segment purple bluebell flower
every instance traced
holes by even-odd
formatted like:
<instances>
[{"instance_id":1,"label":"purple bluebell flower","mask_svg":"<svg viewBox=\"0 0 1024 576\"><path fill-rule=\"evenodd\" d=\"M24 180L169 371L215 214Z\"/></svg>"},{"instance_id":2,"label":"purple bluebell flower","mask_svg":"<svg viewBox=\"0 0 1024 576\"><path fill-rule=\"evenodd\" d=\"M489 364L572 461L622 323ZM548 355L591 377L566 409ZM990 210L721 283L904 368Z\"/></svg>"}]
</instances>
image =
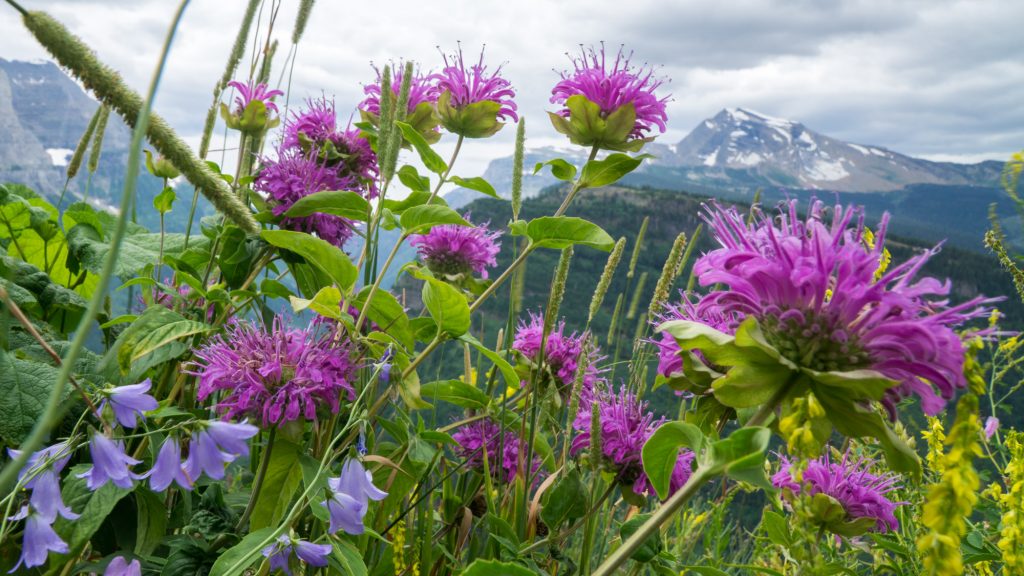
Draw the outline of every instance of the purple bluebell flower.
<instances>
[{"instance_id":1,"label":"purple bluebell flower","mask_svg":"<svg viewBox=\"0 0 1024 576\"><path fill-rule=\"evenodd\" d=\"M19 473L18 478L22 480L29 476L24 485L25 489L32 489L37 481L38 475L43 472L49 470L58 473L64 469L70 457L71 452L66 442L61 442L36 451L28 458L25 465ZM8 448L8 453L13 460L23 453L19 450Z\"/></svg>"},{"instance_id":2,"label":"purple bluebell flower","mask_svg":"<svg viewBox=\"0 0 1024 576\"><path fill-rule=\"evenodd\" d=\"M21 555L16 565L8 573L17 572L21 567L32 568L45 564L49 551L65 554L69 552L68 546L51 527L53 520L45 518L36 511L30 511L28 506L23 506L20 511L8 519L15 521L25 519L25 525L23 535Z\"/></svg>"},{"instance_id":3,"label":"purple bluebell flower","mask_svg":"<svg viewBox=\"0 0 1024 576\"><path fill-rule=\"evenodd\" d=\"M388 494L373 485L372 476L357 459L348 459L343 465L340 477L328 479L329 498L320 503L328 509L330 517L329 533L333 534L340 529L349 534L358 535L364 532L364 520L370 500L378 501L384 499Z\"/></svg>"},{"instance_id":4,"label":"purple bluebell flower","mask_svg":"<svg viewBox=\"0 0 1024 576\"><path fill-rule=\"evenodd\" d=\"M129 563L124 556L116 556L107 566L104 572L103 576L141 576L141 562L137 559L133 559Z\"/></svg>"},{"instance_id":5,"label":"purple bluebell flower","mask_svg":"<svg viewBox=\"0 0 1024 576\"><path fill-rule=\"evenodd\" d=\"M488 278L488 269L497 265L496 257L500 250L500 232L492 231L487 227L489 222L476 226L463 226L452 224L435 226L429 230L427 234L410 236L410 245L417 248L418 255L432 272L445 277L478 274L484 279ZM469 213L463 216L468 222Z\"/></svg>"},{"instance_id":6,"label":"purple bluebell flower","mask_svg":"<svg viewBox=\"0 0 1024 576\"><path fill-rule=\"evenodd\" d=\"M183 465L179 443L174 437L168 437L164 442L154 462L153 467L148 473L151 491L162 492L172 484L176 482L179 487L186 490L192 490L192 481L186 473Z\"/></svg>"},{"instance_id":7,"label":"purple bluebell flower","mask_svg":"<svg viewBox=\"0 0 1024 576\"><path fill-rule=\"evenodd\" d=\"M217 392L223 392L216 407L225 418L254 417L264 426L282 426L288 422L301 419L312 421L317 420L318 410L325 409L335 415L340 409L339 398L355 399L354 380L356 365L350 360L350 347L344 342L336 342L328 335L317 335L313 328L302 329L288 328L278 317L269 331L244 321L229 324L226 335L216 335L194 352L197 359L190 367L190 373L199 377L198 398L201 402Z\"/></svg>"},{"instance_id":8,"label":"purple bluebell flower","mask_svg":"<svg viewBox=\"0 0 1024 576\"><path fill-rule=\"evenodd\" d=\"M244 422L235 423L213 420L203 424L203 428L192 435L189 454L183 466L186 476L193 481L197 480L202 473L213 479L223 479L225 466L239 457L249 453L248 445L245 441L259 433L259 428Z\"/></svg>"},{"instance_id":9,"label":"purple bluebell flower","mask_svg":"<svg viewBox=\"0 0 1024 576\"><path fill-rule=\"evenodd\" d=\"M964 345L955 328L968 320L988 314L985 306L994 301L979 297L955 306L946 304L951 285L930 277L915 278L937 248L909 258L906 262L881 270L888 215L884 215L875 237L869 240L865 232L863 210L836 206L828 222L821 202L813 201L805 219L798 217L796 200L783 204L777 218L758 213L750 222L734 208L708 207L704 217L721 248L706 253L695 263L694 272L702 286L723 286L701 299L696 311L736 318L755 317L769 344L799 367L817 371L874 370L899 384L888 389L882 402L894 418L896 402L911 395L919 395L925 414L937 414L966 382L964 374Z\"/></svg>"},{"instance_id":10,"label":"purple bluebell flower","mask_svg":"<svg viewBox=\"0 0 1024 576\"><path fill-rule=\"evenodd\" d=\"M662 85L663 80L654 76L654 70L645 66L637 68L630 63L631 55L624 54L621 47L613 63L608 62L603 44L600 51L593 49L583 49L581 55L573 60L574 70L562 74L562 78L552 90L551 103L564 105L556 114L567 119L572 115L569 105L569 99L578 95L597 105L600 118L605 119L631 104L635 113L635 121L626 134L616 134L616 140L643 140L654 128L665 133L667 120L666 107L667 97L659 98L654 92ZM600 142L610 134L577 133L578 144L617 144L614 142Z\"/></svg>"},{"instance_id":11,"label":"purple bluebell flower","mask_svg":"<svg viewBox=\"0 0 1024 576\"><path fill-rule=\"evenodd\" d=\"M257 100L262 102L268 111L278 112L278 109L272 98L285 94L280 90L268 90L268 86L263 83L243 82L235 80L228 83L227 86L234 88L239 92L235 99L235 108L233 112L237 116L241 116L250 103Z\"/></svg>"},{"instance_id":12,"label":"purple bluebell flower","mask_svg":"<svg viewBox=\"0 0 1024 576\"><path fill-rule=\"evenodd\" d=\"M290 576L292 575L291 566L292 555L305 564L316 567L325 567L328 563L327 557L332 550L332 546L328 544L317 544L297 539L293 540L287 535L281 534L275 543L265 547L262 551L263 556L268 558L270 571L279 570Z\"/></svg>"},{"instance_id":13,"label":"purple bluebell flower","mask_svg":"<svg viewBox=\"0 0 1024 576\"><path fill-rule=\"evenodd\" d=\"M104 434L96 433L90 442L90 452L92 459L92 466L86 471L76 477L86 478L87 487L91 490L97 490L109 481L120 488L129 489L133 487L133 481L142 478L143 476L132 472L129 468L141 462L127 455L122 442L109 439Z\"/></svg>"},{"instance_id":14,"label":"purple bluebell flower","mask_svg":"<svg viewBox=\"0 0 1024 576\"><path fill-rule=\"evenodd\" d=\"M80 516L75 513L63 502L58 473L53 468L42 472L35 479L30 498L30 506L42 517L51 523L59 515L69 520L76 520Z\"/></svg>"},{"instance_id":15,"label":"purple bluebell flower","mask_svg":"<svg viewBox=\"0 0 1024 576\"><path fill-rule=\"evenodd\" d=\"M147 379L138 384L115 387L104 392L105 397L100 406L100 410L109 403L118 422L126 428L136 428L138 415L144 417L143 413L158 408L158 403L151 395L147 394L151 387L151 380Z\"/></svg>"},{"instance_id":16,"label":"purple bluebell flower","mask_svg":"<svg viewBox=\"0 0 1024 576\"><path fill-rule=\"evenodd\" d=\"M986 440L991 439L993 435L997 432L999 428L1000 422L998 418L994 416L991 416L986 419L984 427L984 433Z\"/></svg>"},{"instance_id":17,"label":"purple bluebell flower","mask_svg":"<svg viewBox=\"0 0 1024 576\"><path fill-rule=\"evenodd\" d=\"M792 476L792 462L783 456L781 470L771 477L775 487L794 494L806 493L812 496L820 493L831 497L841 505L849 520L868 518L875 520L874 531L886 532L900 529L895 510L906 502L893 502L887 495L898 488L898 476L888 473L877 475L870 472L874 463L867 458L852 459L846 453L840 462L833 462L827 453L820 458L808 461L799 484Z\"/></svg>"}]
</instances>

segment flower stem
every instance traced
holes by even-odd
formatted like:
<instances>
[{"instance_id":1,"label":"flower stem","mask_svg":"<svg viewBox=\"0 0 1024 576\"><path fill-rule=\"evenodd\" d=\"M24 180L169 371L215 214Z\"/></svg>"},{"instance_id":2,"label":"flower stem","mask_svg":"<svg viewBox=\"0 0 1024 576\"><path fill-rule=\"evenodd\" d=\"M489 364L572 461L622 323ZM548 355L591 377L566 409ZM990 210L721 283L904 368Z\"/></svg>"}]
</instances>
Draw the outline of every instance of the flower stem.
<instances>
[{"instance_id":1,"label":"flower stem","mask_svg":"<svg viewBox=\"0 0 1024 576\"><path fill-rule=\"evenodd\" d=\"M269 433L266 447L261 457L260 466L257 472L250 498L245 510L236 525L235 532L241 533L252 514L264 482L272 454L277 428L273 426Z\"/></svg>"},{"instance_id":2,"label":"flower stem","mask_svg":"<svg viewBox=\"0 0 1024 576\"><path fill-rule=\"evenodd\" d=\"M555 217L562 216L567 210L575 196L582 188L582 169L579 177L578 177L576 182L558 209L554 214ZM595 145L591 150L587 162L588 163L594 160L599 150L598 146Z\"/></svg>"},{"instance_id":3,"label":"flower stem","mask_svg":"<svg viewBox=\"0 0 1024 576\"><path fill-rule=\"evenodd\" d=\"M354 326L354 331L358 334L366 318L366 313L369 308L372 300L378 290L381 283L386 272L392 263L400 248L408 236L403 233L398 239L389 254L383 266L377 275L368 293L357 320ZM366 242L370 242L369 237Z\"/></svg>"},{"instance_id":4,"label":"flower stem","mask_svg":"<svg viewBox=\"0 0 1024 576\"><path fill-rule=\"evenodd\" d=\"M455 147L447 165L447 169L440 178L435 188L426 203L426 204L430 204L438 194L441 187L448 179L450 175L455 162L457 158L464 140L464 136L460 134L457 139Z\"/></svg>"}]
</instances>

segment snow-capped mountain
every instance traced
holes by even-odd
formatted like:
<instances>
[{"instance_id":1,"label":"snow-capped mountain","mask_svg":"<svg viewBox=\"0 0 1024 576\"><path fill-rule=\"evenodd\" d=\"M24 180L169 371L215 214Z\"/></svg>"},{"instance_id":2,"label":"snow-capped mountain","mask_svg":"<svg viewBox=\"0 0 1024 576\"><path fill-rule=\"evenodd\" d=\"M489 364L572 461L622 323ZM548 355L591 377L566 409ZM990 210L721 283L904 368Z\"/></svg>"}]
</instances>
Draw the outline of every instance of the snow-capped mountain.
<instances>
[{"instance_id":1,"label":"snow-capped mountain","mask_svg":"<svg viewBox=\"0 0 1024 576\"><path fill-rule=\"evenodd\" d=\"M689 177L707 183L732 179L737 170L766 185L850 192L873 192L895 190L911 184L991 185L998 179L1000 164L995 162L972 165L932 162L903 155L878 146L847 143L813 131L798 122L778 118L743 108L729 108L702 122L675 147L675 155L662 159L662 164L696 168Z\"/></svg>"}]
</instances>

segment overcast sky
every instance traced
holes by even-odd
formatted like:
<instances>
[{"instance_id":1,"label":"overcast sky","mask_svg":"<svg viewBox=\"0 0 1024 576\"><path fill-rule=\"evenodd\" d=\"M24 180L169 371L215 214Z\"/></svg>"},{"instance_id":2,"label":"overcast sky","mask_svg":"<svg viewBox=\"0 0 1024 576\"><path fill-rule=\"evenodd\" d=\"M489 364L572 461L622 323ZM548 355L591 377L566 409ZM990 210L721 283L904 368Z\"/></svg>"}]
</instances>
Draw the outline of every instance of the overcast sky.
<instances>
[{"instance_id":1,"label":"overcast sky","mask_svg":"<svg viewBox=\"0 0 1024 576\"><path fill-rule=\"evenodd\" d=\"M603 40L613 50L624 43L637 61L655 63L670 81L669 129L660 141L676 143L701 121L726 107L745 107L802 122L811 129L852 142L878 145L915 156L955 161L1002 160L1024 145L1024 61L1020 57L1024 2L1016 0L913 1L891 0L582 0L534 1L448 0L442 3L419 0L375 0L371 2L318 1L298 52L291 89L291 102L322 94L333 97L342 117L361 100L362 84L375 77L370 64L401 58L418 60L426 70L439 66L438 46L450 52L460 40L467 56L475 58L483 43L492 66L504 63L504 72L519 91L520 112L527 117L529 146L565 143L547 124L548 96L559 71L570 65L566 53ZM192 142L197 141L214 82L220 76L246 2L242 0L193 0L186 12L157 101L156 109ZM95 49L102 60L121 71L129 83L141 91L146 86L168 22L178 3L171 0L20 1L26 8L48 10ZM25 60L48 57L9 7L0 3L0 57ZM466 147L457 173L469 176L482 172L489 158L511 154L512 129L493 139ZM297 0L284 0L274 33L282 41L273 78L278 79L290 41ZM259 35L266 33L266 11Z\"/></svg>"}]
</instances>

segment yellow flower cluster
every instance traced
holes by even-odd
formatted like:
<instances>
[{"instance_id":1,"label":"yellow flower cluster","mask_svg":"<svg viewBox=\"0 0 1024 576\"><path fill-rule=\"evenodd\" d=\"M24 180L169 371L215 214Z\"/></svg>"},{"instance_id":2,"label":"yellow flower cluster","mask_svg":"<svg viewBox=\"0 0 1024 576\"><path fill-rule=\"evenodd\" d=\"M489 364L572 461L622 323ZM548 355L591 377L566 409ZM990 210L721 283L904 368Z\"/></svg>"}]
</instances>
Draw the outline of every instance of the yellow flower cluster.
<instances>
[{"instance_id":1,"label":"yellow flower cluster","mask_svg":"<svg viewBox=\"0 0 1024 576\"><path fill-rule=\"evenodd\" d=\"M885 272L891 263L892 257L888 249L883 248L878 267L874 274L874 280L877 282ZM875 249L875 238L873 233L869 228L864 228L863 239L868 249Z\"/></svg>"},{"instance_id":2,"label":"yellow flower cluster","mask_svg":"<svg viewBox=\"0 0 1024 576\"><path fill-rule=\"evenodd\" d=\"M978 398L973 394L967 394L958 402L956 420L946 441L950 448L941 460L942 475L939 481L929 487L922 520L929 531L917 540L917 547L927 574L931 576L959 576L965 572L960 550L960 543L967 530L967 521L978 499L979 477L972 464L974 458L981 454L980 435L982 429L978 415Z\"/></svg>"},{"instance_id":3,"label":"yellow flower cluster","mask_svg":"<svg viewBox=\"0 0 1024 576\"><path fill-rule=\"evenodd\" d=\"M942 463L945 440L946 439L942 422L938 417L928 417L928 430L922 431L922 437L927 441L928 451L926 457L926 461L928 469L935 473L941 473L942 469Z\"/></svg>"},{"instance_id":4,"label":"yellow flower cluster","mask_svg":"<svg viewBox=\"0 0 1024 576\"><path fill-rule=\"evenodd\" d=\"M1010 454L1010 460L1005 470L1007 491L999 495L999 503L1003 511L1000 536L998 544L1003 556L1004 573L1008 575L1024 575L1024 434L1014 431L1008 435L1005 445Z\"/></svg>"},{"instance_id":5,"label":"yellow flower cluster","mask_svg":"<svg viewBox=\"0 0 1024 576\"><path fill-rule=\"evenodd\" d=\"M393 535L391 544L392 548L393 562L394 572L395 576L403 576L408 574L414 576L420 576L420 568L418 562L414 562L411 567L405 562L406 528L406 524L404 520L400 520L395 526L392 532Z\"/></svg>"},{"instance_id":6,"label":"yellow flower cluster","mask_svg":"<svg viewBox=\"0 0 1024 576\"><path fill-rule=\"evenodd\" d=\"M831 430L825 419L825 411L813 393L793 401L789 413L782 417L779 422L779 431L786 440L789 453L804 458L813 458L819 454L823 443L821 436L826 436ZM815 435L815 425L822 423L826 426L818 426L819 434Z\"/></svg>"}]
</instances>

